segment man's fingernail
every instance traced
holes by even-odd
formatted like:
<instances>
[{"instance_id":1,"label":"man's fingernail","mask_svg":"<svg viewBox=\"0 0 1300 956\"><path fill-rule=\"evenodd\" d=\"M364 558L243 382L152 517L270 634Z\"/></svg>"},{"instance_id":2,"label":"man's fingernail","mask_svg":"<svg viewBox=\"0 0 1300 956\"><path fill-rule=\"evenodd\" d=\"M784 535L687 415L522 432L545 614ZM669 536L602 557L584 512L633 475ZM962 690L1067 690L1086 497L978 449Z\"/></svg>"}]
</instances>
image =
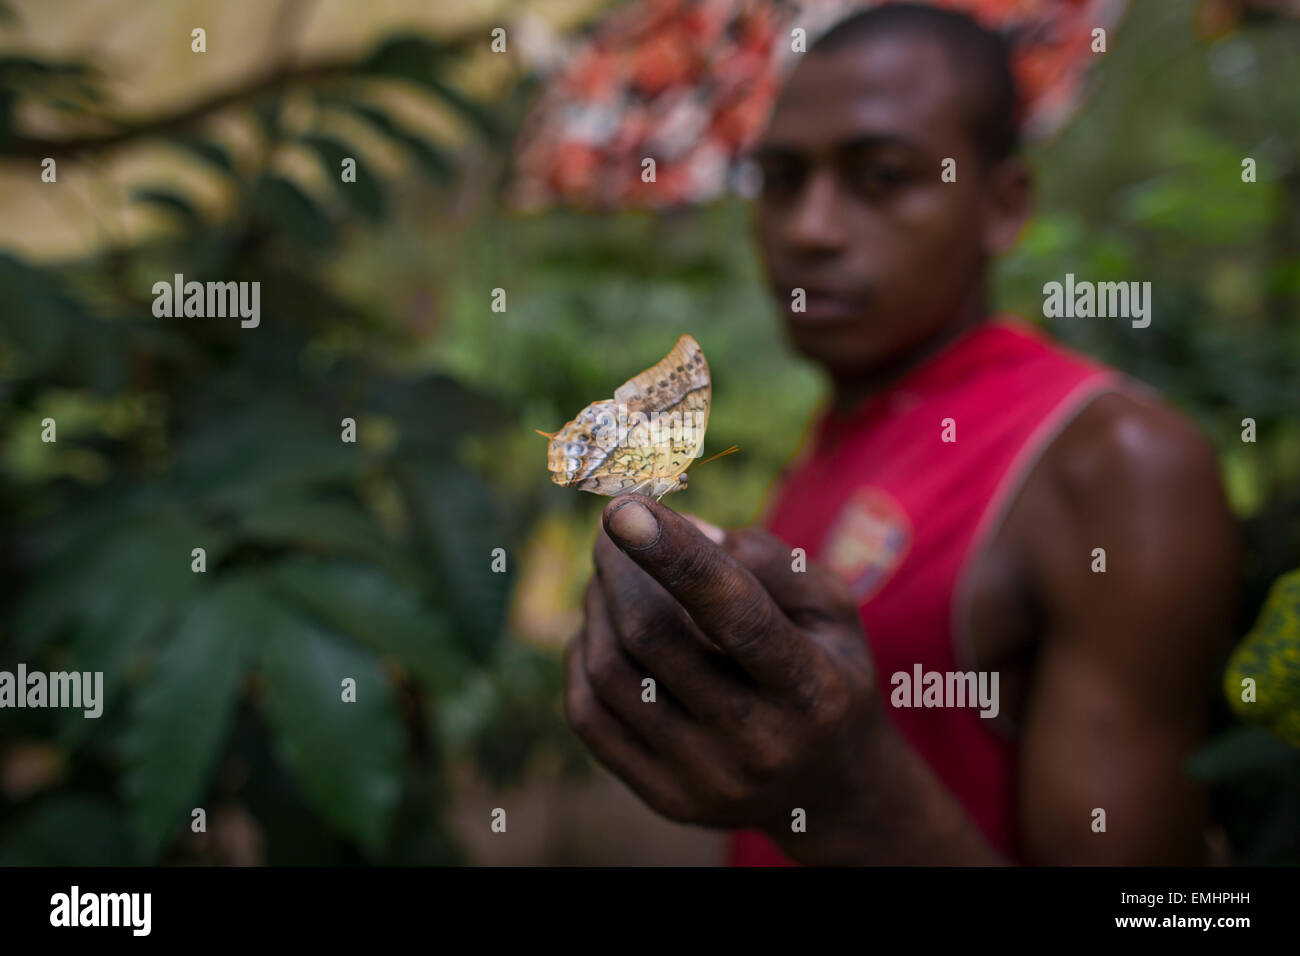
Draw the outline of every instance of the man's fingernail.
<instances>
[{"instance_id":1,"label":"man's fingernail","mask_svg":"<svg viewBox=\"0 0 1300 956\"><path fill-rule=\"evenodd\" d=\"M618 507L608 518L608 530L621 542L631 548L640 549L647 548L659 538L660 529L655 517L644 505L636 501L630 501Z\"/></svg>"},{"instance_id":2,"label":"man's fingernail","mask_svg":"<svg viewBox=\"0 0 1300 956\"><path fill-rule=\"evenodd\" d=\"M725 531L722 529L696 516L688 514L684 516L715 544L722 545L725 539Z\"/></svg>"}]
</instances>

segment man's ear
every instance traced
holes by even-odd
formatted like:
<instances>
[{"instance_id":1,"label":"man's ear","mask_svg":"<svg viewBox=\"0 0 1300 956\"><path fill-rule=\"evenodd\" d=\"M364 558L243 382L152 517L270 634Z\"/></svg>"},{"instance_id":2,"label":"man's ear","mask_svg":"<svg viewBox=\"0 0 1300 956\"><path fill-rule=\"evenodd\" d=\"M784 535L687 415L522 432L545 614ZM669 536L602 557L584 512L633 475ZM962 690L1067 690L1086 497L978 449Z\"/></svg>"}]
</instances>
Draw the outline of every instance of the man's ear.
<instances>
[{"instance_id":1,"label":"man's ear","mask_svg":"<svg viewBox=\"0 0 1300 956\"><path fill-rule=\"evenodd\" d=\"M1026 160L1021 155L1014 155L997 163L988 173L989 188L986 193L987 213L981 242L984 254L991 260L1013 249L1033 211L1035 202L1032 173Z\"/></svg>"}]
</instances>

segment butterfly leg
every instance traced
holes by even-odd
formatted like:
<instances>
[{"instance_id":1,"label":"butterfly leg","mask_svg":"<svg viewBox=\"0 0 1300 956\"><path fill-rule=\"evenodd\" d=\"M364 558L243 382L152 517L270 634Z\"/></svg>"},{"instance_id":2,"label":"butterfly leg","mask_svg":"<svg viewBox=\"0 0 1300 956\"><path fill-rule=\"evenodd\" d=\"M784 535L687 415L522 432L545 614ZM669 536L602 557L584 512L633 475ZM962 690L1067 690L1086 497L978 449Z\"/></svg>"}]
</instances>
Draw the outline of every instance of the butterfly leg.
<instances>
[{"instance_id":1,"label":"butterfly leg","mask_svg":"<svg viewBox=\"0 0 1300 956\"><path fill-rule=\"evenodd\" d=\"M647 479L635 485L626 492L629 494L641 494L646 492L653 484L653 479Z\"/></svg>"}]
</instances>

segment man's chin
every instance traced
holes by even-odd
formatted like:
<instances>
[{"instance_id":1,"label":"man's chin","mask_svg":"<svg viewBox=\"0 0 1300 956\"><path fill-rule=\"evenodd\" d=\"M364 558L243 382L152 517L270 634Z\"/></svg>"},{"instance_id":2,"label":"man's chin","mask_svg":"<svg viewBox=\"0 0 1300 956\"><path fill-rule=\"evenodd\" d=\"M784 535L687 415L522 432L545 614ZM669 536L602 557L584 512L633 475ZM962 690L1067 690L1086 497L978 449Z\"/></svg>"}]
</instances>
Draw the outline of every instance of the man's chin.
<instances>
[{"instance_id":1,"label":"man's chin","mask_svg":"<svg viewBox=\"0 0 1300 956\"><path fill-rule=\"evenodd\" d=\"M839 322L796 320L787 316L784 323L787 341L796 352L822 366L832 373L841 373L868 369L889 359L890 353L889 343L877 340L871 333L871 323L863 319Z\"/></svg>"}]
</instances>

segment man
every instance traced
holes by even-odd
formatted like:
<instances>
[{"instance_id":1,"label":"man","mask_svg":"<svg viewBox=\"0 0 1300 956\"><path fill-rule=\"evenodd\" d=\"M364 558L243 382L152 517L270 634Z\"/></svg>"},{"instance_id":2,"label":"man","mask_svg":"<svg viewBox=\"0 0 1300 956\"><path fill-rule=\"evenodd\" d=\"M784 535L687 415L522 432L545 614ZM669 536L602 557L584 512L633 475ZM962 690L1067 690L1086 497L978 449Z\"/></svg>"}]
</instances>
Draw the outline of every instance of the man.
<instances>
[{"instance_id":1,"label":"man","mask_svg":"<svg viewBox=\"0 0 1300 956\"><path fill-rule=\"evenodd\" d=\"M793 347L826 367L834 393L777 493L764 530L722 532L641 496L618 496L605 508L582 630L569 647L566 708L571 724L596 757L668 819L734 830L734 863L996 864L1189 864L1203 861L1206 797L1182 767L1202 739L1206 700L1230 629L1237 542L1210 445L1188 422L1136 383L1050 343L1028 327L988 314L985 283L989 261L1013 245L1031 209L1030 177L1014 143L1014 85L1000 40L960 15L929 8L886 7L856 16L825 35L790 75L756 155L764 176L754 218L758 244ZM656 702L642 701L644 678L656 680ZM956 182L941 177L945 159L955 160Z\"/></svg>"}]
</instances>

